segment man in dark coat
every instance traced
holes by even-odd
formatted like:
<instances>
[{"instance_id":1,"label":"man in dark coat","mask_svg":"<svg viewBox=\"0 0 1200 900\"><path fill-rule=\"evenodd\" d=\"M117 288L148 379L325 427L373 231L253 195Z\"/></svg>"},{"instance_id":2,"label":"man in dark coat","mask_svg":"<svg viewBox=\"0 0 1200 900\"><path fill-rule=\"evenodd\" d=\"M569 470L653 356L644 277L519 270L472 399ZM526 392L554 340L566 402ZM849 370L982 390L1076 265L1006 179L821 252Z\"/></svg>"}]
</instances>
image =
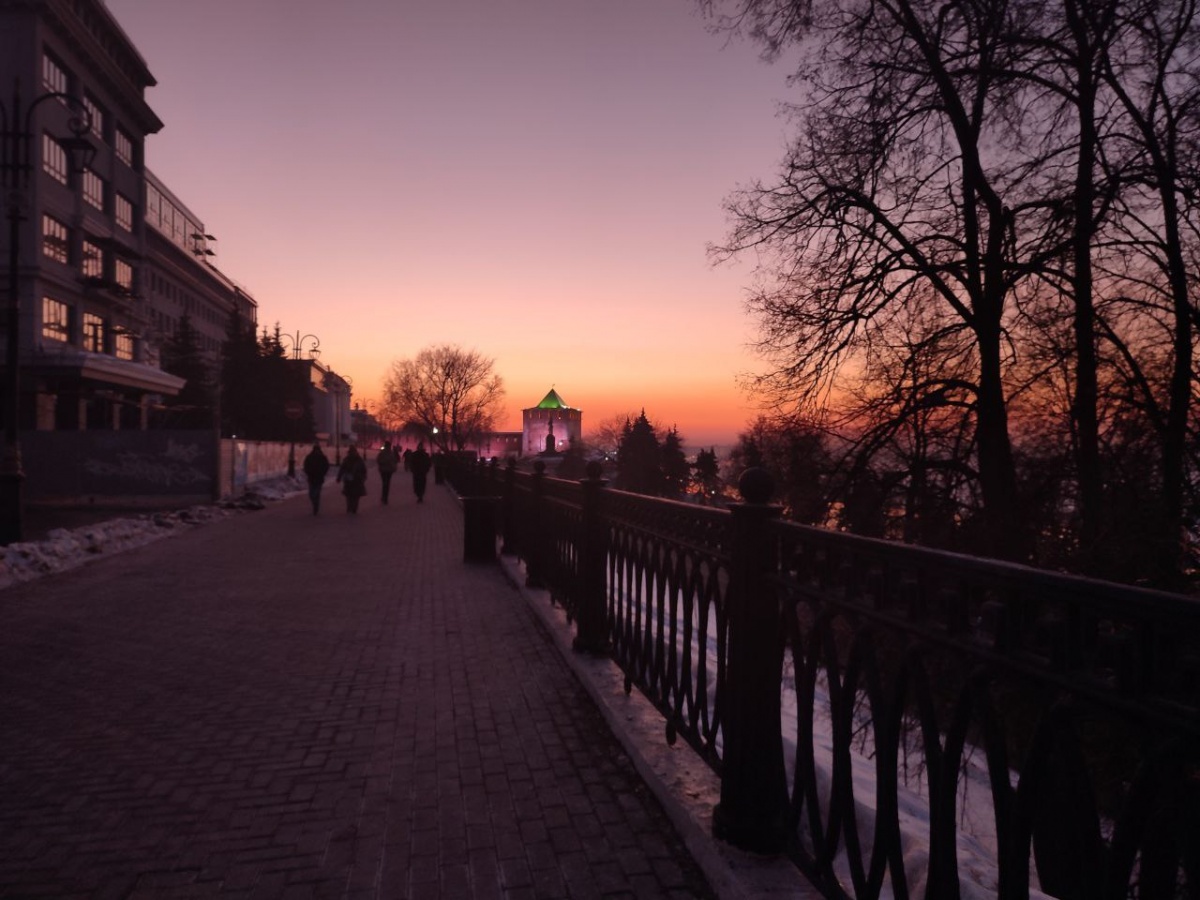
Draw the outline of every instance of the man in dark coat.
<instances>
[{"instance_id":1,"label":"man in dark coat","mask_svg":"<svg viewBox=\"0 0 1200 900\"><path fill-rule=\"evenodd\" d=\"M390 442L385 442L376 459L376 464L382 483L381 501L384 505L388 504L391 480L397 469L397 458Z\"/></svg>"},{"instance_id":2,"label":"man in dark coat","mask_svg":"<svg viewBox=\"0 0 1200 900\"><path fill-rule=\"evenodd\" d=\"M409 459L409 467L412 474L413 489L419 503L423 502L423 498L426 490L427 477L431 464L431 458L421 441Z\"/></svg>"},{"instance_id":3,"label":"man in dark coat","mask_svg":"<svg viewBox=\"0 0 1200 900\"><path fill-rule=\"evenodd\" d=\"M323 452L319 443L314 441L312 449L303 461L303 470L308 482L308 492L314 515L318 514L323 484L330 467L330 462Z\"/></svg>"}]
</instances>

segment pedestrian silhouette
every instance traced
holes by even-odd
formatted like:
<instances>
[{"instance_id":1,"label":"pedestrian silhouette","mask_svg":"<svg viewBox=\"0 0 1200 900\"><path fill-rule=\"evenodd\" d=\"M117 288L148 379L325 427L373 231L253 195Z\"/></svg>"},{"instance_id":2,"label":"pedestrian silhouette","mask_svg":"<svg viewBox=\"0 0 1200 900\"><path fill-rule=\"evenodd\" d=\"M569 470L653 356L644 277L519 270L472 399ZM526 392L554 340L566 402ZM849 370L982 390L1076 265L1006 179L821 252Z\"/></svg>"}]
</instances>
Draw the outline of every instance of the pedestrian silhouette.
<instances>
[{"instance_id":1,"label":"pedestrian silhouette","mask_svg":"<svg viewBox=\"0 0 1200 900\"><path fill-rule=\"evenodd\" d=\"M323 484L330 467L330 462L323 452L319 442L314 442L311 450L306 456L303 462L303 470L308 482L308 492L314 515L318 514L319 510Z\"/></svg>"},{"instance_id":2,"label":"pedestrian silhouette","mask_svg":"<svg viewBox=\"0 0 1200 900\"><path fill-rule=\"evenodd\" d=\"M364 459L358 452L357 447L351 446L339 469L337 480L343 484L342 491L346 499L347 512L353 514L357 513L360 498L366 494L366 487L367 469Z\"/></svg>"},{"instance_id":3,"label":"pedestrian silhouette","mask_svg":"<svg viewBox=\"0 0 1200 900\"><path fill-rule=\"evenodd\" d=\"M376 465L382 482L381 495L381 500L384 505L388 504L391 480L397 469L397 458L390 441L384 443L376 458Z\"/></svg>"},{"instance_id":4,"label":"pedestrian silhouette","mask_svg":"<svg viewBox=\"0 0 1200 900\"><path fill-rule=\"evenodd\" d=\"M426 490L427 477L431 464L431 458L424 448L423 442L420 442L409 458L409 467L412 474L413 489L419 503L423 502L423 498Z\"/></svg>"}]
</instances>

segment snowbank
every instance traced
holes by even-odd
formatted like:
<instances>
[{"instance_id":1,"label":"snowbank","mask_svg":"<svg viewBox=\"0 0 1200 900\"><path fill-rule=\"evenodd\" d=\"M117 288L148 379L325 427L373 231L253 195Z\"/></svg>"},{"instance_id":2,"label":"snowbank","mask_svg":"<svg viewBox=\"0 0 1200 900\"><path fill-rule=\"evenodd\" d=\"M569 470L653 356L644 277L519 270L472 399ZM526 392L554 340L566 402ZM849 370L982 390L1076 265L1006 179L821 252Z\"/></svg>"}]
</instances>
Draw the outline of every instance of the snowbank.
<instances>
[{"instance_id":1,"label":"snowbank","mask_svg":"<svg viewBox=\"0 0 1200 900\"><path fill-rule=\"evenodd\" d=\"M185 532L230 516L264 508L267 502L276 501L307 491L303 480L284 476L255 484L239 497L227 498L210 505L199 505L168 512L155 512L123 517L74 529L54 529L44 541L15 543L0 549L0 589L71 569L90 560L117 553Z\"/></svg>"}]
</instances>

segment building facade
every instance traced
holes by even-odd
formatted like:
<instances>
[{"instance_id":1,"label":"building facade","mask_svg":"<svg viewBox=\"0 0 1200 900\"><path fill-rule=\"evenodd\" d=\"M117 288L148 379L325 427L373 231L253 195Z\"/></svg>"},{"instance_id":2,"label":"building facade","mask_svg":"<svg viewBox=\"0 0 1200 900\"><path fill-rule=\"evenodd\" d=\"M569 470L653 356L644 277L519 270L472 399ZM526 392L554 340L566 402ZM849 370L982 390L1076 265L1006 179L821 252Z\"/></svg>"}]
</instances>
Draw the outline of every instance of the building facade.
<instances>
[{"instance_id":1,"label":"building facade","mask_svg":"<svg viewBox=\"0 0 1200 900\"><path fill-rule=\"evenodd\" d=\"M216 238L208 233L202 221L150 171L145 170L145 261L141 281L146 313L142 331L148 360L157 363L161 346L174 335L185 317L196 333L201 346L212 365L219 366L222 346L228 335L232 317L236 315L243 326L257 326L257 304L248 291L219 270L214 263Z\"/></svg>"},{"instance_id":2,"label":"building facade","mask_svg":"<svg viewBox=\"0 0 1200 900\"><path fill-rule=\"evenodd\" d=\"M582 441L582 410L567 406L553 387L538 405L523 410L523 453L527 455L548 452L564 452L573 441Z\"/></svg>"},{"instance_id":3,"label":"building facade","mask_svg":"<svg viewBox=\"0 0 1200 900\"><path fill-rule=\"evenodd\" d=\"M143 97L146 88L156 84L140 55L100 0L0 0L0 101L5 105L9 151L5 158L6 220L16 238L16 300L19 305L20 428L46 430L145 428L149 406L160 396L176 394L184 382L157 367L146 339L147 308L143 288L146 249L144 141L163 125ZM1 282L10 285L14 275L5 254ZM72 123L89 127L80 135Z\"/></svg>"}]
</instances>

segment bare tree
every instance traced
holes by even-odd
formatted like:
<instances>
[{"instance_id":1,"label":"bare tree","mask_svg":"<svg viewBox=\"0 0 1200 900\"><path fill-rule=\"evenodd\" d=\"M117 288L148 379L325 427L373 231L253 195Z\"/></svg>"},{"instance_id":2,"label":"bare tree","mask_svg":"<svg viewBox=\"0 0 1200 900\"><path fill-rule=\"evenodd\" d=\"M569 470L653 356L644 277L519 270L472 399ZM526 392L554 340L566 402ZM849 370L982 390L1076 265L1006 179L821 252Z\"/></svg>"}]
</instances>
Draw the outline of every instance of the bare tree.
<instances>
[{"instance_id":1,"label":"bare tree","mask_svg":"<svg viewBox=\"0 0 1200 900\"><path fill-rule=\"evenodd\" d=\"M423 349L414 358L394 361L385 382L385 412L390 417L410 424L415 423L425 429L436 447L443 451L460 450L486 432L491 430L502 409L504 393L502 378L493 372L494 361L473 350L466 350L454 345L439 345Z\"/></svg>"},{"instance_id":2,"label":"bare tree","mask_svg":"<svg viewBox=\"0 0 1200 900\"><path fill-rule=\"evenodd\" d=\"M1170 584L1179 572L1183 517L1196 479L1197 277L1200 247L1200 42L1195 0L697 0L720 15L717 26L749 34L772 59L798 49L796 135L778 176L741 189L728 203L734 226L716 258L754 252L763 266L748 305L760 322L760 348L772 367L756 385L781 417L799 411L823 412L850 447L838 474L886 507L884 519L904 509L904 536L928 542L933 521L985 526L976 550L1035 561L1037 542L1050 542L1053 564ZM1129 523L1135 478L1142 482L1138 541L1159 549L1131 548Z\"/></svg>"},{"instance_id":3,"label":"bare tree","mask_svg":"<svg viewBox=\"0 0 1200 900\"><path fill-rule=\"evenodd\" d=\"M732 237L716 256L758 251L766 261L766 279L749 303L763 325L760 348L773 367L761 384L786 404L823 404L844 376L864 366L873 343L916 309L933 304L958 319L973 342L975 452L990 554L1024 559L1030 540L1020 516L1004 375L1012 357L1006 334L1015 316L1014 296L1047 242L1040 224L1048 221L1047 200L1026 184L1022 137L1026 112L1013 71L1018 66L1009 32L1021 22L1009 15L1006 0L951 4L921 0L865 0L849 4L826 0L733 0L739 12L727 23L756 35L772 53L790 45L805 45L805 61L794 80L806 94L794 110L799 132L775 184L756 184L732 198Z\"/></svg>"}]
</instances>

